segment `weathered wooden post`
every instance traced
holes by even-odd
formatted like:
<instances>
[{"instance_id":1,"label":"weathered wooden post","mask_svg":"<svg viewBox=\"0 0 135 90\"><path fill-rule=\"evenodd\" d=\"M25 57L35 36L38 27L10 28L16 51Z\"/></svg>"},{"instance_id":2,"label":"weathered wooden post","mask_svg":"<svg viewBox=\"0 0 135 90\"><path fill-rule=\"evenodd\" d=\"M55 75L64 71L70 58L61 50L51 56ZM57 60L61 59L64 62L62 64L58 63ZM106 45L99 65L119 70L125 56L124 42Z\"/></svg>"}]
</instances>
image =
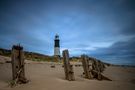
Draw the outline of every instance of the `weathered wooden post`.
<instances>
[{"instance_id":1,"label":"weathered wooden post","mask_svg":"<svg viewBox=\"0 0 135 90\"><path fill-rule=\"evenodd\" d=\"M84 55L81 55L83 68L84 70L85 78L90 79L92 79L93 78L90 67L89 63L89 59L88 56Z\"/></svg>"},{"instance_id":2,"label":"weathered wooden post","mask_svg":"<svg viewBox=\"0 0 135 90\"><path fill-rule=\"evenodd\" d=\"M73 69L73 65L70 65L69 58L69 54L68 50L64 50L62 54L63 54L63 58L64 68L65 74L65 78L70 81L74 81L75 79Z\"/></svg>"},{"instance_id":3,"label":"weathered wooden post","mask_svg":"<svg viewBox=\"0 0 135 90\"><path fill-rule=\"evenodd\" d=\"M15 82L16 83L27 83L28 81L25 77L24 64L24 60L23 47L19 45L13 45L12 50L12 73L13 79Z\"/></svg>"}]
</instances>

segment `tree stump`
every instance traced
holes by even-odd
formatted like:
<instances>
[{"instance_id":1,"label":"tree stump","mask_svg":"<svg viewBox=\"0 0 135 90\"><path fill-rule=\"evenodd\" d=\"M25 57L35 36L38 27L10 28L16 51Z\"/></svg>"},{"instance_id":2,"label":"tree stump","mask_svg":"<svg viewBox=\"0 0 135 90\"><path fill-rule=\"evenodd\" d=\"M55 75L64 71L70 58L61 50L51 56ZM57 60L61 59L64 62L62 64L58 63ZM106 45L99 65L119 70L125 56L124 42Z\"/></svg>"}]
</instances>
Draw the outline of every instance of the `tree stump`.
<instances>
[{"instance_id":1,"label":"tree stump","mask_svg":"<svg viewBox=\"0 0 135 90\"><path fill-rule=\"evenodd\" d=\"M70 65L69 58L69 54L68 50L64 50L62 54L63 54L63 59L64 67L65 75L65 79L69 80L70 81L74 81L75 79L73 69L73 65Z\"/></svg>"},{"instance_id":2,"label":"tree stump","mask_svg":"<svg viewBox=\"0 0 135 90\"><path fill-rule=\"evenodd\" d=\"M15 82L16 83L26 83L29 81L25 78L24 63L24 58L23 47L22 47L19 45L13 45L12 50L12 62L11 60L12 66L12 73L13 79Z\"/></svg>"},{"instance_id":3,"label":"tree stump","mask_svg":"<svg viewBox=\"0 0 135 90\"><path fill-rule=\"evenodd\" d=\"M84 55L81 56L82 60L82 63L84 71L85 77L85 78L90 79L92 79L93 78L90 67L89 62L88 56Z\"/></svg>"}]
</instances>

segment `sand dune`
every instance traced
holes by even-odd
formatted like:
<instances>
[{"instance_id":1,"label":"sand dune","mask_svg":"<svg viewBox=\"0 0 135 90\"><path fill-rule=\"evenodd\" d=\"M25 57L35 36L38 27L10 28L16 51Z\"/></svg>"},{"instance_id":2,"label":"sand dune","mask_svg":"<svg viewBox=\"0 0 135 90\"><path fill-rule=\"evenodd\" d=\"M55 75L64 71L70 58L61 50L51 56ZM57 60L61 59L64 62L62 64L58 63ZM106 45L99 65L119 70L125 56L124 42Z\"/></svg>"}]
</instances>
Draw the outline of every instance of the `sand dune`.
<instances>
[{"instance_id":1,"label":"sand dune","mask_svg":"<svg viewBox=\"0 0 135 90\"><path fill-rule=\"evenodd\" d=\"M56 67L55 68L51 68L51 62L40 62L26 61L25 68L27 80L28 78L30 81L29 83L25 84L17 85L16 87L12 88L11 89L8 85L8 81L12 79L11 63L5 63L6 60L10 60L10 58L0 56L0 62L2 62L0 65L0 90L134 90L135 88L135 68L129 67L119 67L113 66L107 67L107 68L104 72L105 75L113 80L114 81L107 81L89 80L82 77L83 68L81 67L74 67L75 77L76 81L69 81L65 80L64 69L63 69L61 64L52 63L56 65Z\"/></svg>"}]
</instances>

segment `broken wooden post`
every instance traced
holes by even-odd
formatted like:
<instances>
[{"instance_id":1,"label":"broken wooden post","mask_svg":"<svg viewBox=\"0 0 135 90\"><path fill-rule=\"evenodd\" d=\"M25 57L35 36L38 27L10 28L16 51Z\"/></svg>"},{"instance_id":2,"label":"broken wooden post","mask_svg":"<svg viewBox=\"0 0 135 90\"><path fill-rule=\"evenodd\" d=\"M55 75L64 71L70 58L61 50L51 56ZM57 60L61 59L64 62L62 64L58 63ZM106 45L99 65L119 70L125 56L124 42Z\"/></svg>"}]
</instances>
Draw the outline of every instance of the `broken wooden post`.
<instances>
[{"instance_id":1,"label":"broken wooden post","mask_svg":"<svg viewBox=\"0 0 135 90\"><path fill-rule=\"evenodd\" d=\"M100 72L99 65L98 66L98 61L95 59L94 58L92 65L92 69L96 71Z\"/></svg>"},{"instance_id":2,"label":"broken wooden post","mask_svg":"<svg viewBox=\"0 0 135 90\"><path fill-rule=\"evenodd\" d=\"M82 60L82 63L84 71L85 77L85 78L90 79L92 79L93 78L90 67L89 62L88 56L84 55L81 56Z\"/></svg>"},{"instance_id":3,"label":"broken wooden post","mask_svg":"<svg viewBox=\"0 0 135 90\"><path fill-rule=\"evenodd\" d=\"M13 45L12 50L12 62L11 60L12 64L12 72L13 80L15 81L15 85L17 83L27 83L28 81L25 77L24 64L24 60L23 47L19 45Z\"/></svg>"},{"instance_id":4,"label":"broken wooden post","mask_svg":"<svg viewBox=\"0 0 135 90\"><path fill-rule=\"evenodd\" d=\"M73 69L73 65L70 65L69 58L69 54L68 50L64 50L62 54L63 54L63 58L64 68L65 74L65 78L70 81L74 81L75 79Z\"/></svg>"},{"instance_id":5,"label":"broken wooden post","mask_svg":"<svg viewBox=\"0 0 135 90\"><path fill-rule=\"evenodd\" d=\"M99 80L104 80L113 81L107 77L99 72L94 70L92 70L92 73L94 77L95 78Z\"/></svg>"},{"instance_id":6,"label":"broken wooden post","mask_svg":"<svg viewBox=\"0 0 135 90\"><path fill-rule=\"evenodd\" d=\"M100 72L103 72L104 71L105 67L104 63L99 60L98 61Z\"/></svg>"}]
</instances>

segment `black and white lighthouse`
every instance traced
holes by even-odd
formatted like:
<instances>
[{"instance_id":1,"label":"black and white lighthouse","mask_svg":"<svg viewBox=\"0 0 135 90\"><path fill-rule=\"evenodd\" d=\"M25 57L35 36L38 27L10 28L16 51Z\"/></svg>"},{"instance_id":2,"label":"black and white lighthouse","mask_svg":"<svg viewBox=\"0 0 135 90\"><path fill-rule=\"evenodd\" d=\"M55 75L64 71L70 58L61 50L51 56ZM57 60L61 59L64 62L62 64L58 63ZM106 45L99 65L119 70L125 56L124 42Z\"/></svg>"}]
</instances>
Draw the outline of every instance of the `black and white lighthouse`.
<instances>
[{"instance_id":1,"label":"black and white lighthouse","mask_svg":"<svg viewBox=\"0 0 135 90\"><path fill-rule=\"evenodd\" d=\"M54 56L56 56L60 57L60 46L59 42L60 42L58 34L55 35L54 44Z\"/></svg>"}]
</instances>

